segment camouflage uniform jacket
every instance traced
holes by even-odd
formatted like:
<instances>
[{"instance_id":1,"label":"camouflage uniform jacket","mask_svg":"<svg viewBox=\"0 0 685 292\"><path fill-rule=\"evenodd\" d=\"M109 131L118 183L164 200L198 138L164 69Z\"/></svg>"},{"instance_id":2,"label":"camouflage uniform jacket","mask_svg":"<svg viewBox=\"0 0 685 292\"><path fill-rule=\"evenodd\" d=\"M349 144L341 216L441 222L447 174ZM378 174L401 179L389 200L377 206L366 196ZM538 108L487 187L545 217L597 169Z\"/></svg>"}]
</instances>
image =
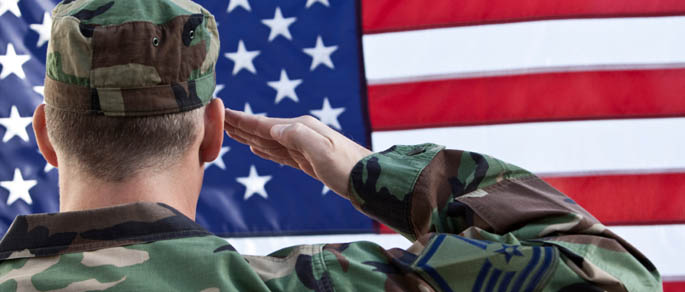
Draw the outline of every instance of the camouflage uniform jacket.
<instances>
[{"instance_id":1,"label":"camouflage uniform jacket","mask_svg":"<svg viewBox=\"0 0 685 292\"><path fill-rule=\"evenodd\" d=\"M439 146L427 144L415 146L398 146L366 157L355 166L350 177L351 201L359 210L384 223L414 242L408 250L394 249L386 250L371 242L303 245L286 248L266 256L241 255L223 239L213 235L177 211L163 204L141 203L85 211L17 217L0 245L0 291L383 291L661 291L660 276L652 264L634 248L610 231L573 201L525 170L490 157L471 152L445 150Z\"/></svg>"}]
</instances>

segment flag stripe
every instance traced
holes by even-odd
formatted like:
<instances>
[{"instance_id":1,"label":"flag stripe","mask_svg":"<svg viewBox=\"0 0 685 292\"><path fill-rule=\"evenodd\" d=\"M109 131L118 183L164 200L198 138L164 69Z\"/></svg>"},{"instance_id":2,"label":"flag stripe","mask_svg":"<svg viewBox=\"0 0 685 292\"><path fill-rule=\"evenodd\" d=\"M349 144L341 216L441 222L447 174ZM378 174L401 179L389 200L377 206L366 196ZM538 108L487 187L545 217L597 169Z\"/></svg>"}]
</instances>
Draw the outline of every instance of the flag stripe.
<instances>
[{"instance_id":1,"label":"flag stripe","mask_svg":"<svg viewBox=\"0 0 685 292\"><path fill-rule=\"evenodd\" d=\"M635 70L551 73L445 80L368 86L368 97L371 125L374 131L432 127L533 121L677 116L685 115L685 69L666 69L662 70Z\"/></svg>"},{"instance_id":2,"label":"flag stripe","mask_svg":"<svg viewBox=\"0 0 685 292\"><path fill-rule=\"evenodd\" d=\"M548 177L543 179L566 194L586 209L603 223L609 225L657 224L680 223L685 223L685 199L681 194L685 193L685 172L679 173L640 174L624 175L605 175L570 177Z\"/></svg>"},{"instance_id":3,"label":"flag stripe","mask_svg":"<svg viewBox=\"0 0 685 292\"><path fill-rule=\"evenodd\" d=\"M683 245L682 244L685 240L685 225L678 224L672 225L631 226L612 226L610 229L639 249L649 259L654 263L665 281L684 281L685 271L682 264L685 260L685 253L682 252Z\"/></svg>"},{"instance_id":4,"label":"flag stripe","mask_svg":"<svg viewBox=\"0 0 685 292\"><path fill-rule=\"evenodd\" d=\"M443 79L484 74L506 75L511 73L532 72L566 71L570 68L587 67L607 67L682 66L685 60L685 16L674 17L579 19L556 20L446 28L367 35L363 39L366 76L370 84L379 84L420 80Z\"/></svg>"},{"instance_id":5,"label":"flag stripe","mask_svg":"<svg viewBox=\"0 0 685 292\"><path fill-rule=\"evenodd\" d=\"M685 291L685 281L679 282L669 282L665 280L663 284L663 291L666 292L680 292Z\"/></svg>"},{"instance_id":6,"label":"flag stripe","mask_svg":"<svg viewBox=\"0 0 685 292\"><path fill-rule=\"evenodd\" d=\"M549 1L469 0L462 1L444 0L434 0L427 2L423 0L374 0L370 1L362 1L363 33L371 33L450 26L548 19L602 17L652 16L685 14L685 2L678 0L668 0L654 1L632 0L617 1L603 0Z\"/></svg>"},{"instance_id":7,"label":"flag stripe","mask_svg":"<svg viewBox=\"0 0 685 292\"><path fill-rule=\"evenodd\" d=\"M470 150L488 154L503 160L520 166L540 175L562 175L591 172L632 173L667 171L685 170L685 135L681 129L685 129L685 118L664 118L660 119L636 119L527 123L480 126L453 127L409 130L372 132L373 150L383 150L397 143L412 144L431 142L447 146L448 148Z\"/></svg>"}]
</instances>

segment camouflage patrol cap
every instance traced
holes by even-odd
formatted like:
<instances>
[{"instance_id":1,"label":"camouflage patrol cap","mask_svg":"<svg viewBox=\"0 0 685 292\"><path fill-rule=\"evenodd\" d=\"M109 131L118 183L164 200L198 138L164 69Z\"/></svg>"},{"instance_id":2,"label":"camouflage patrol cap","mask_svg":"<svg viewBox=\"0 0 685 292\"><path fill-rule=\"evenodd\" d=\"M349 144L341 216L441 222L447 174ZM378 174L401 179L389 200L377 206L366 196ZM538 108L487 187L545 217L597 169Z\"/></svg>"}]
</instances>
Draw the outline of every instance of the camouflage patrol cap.
<instances>
[{"instance_id":1,"label":"camouflage patrol cap","mask_svg":"<svg viewBox=\"0 0 685 292\"><path fill-rule=\"evenodd\" d=\"M199 5L188 0L64 0L53 9L53 24L47 55L45 89L45 101L48 106L67 111L100 114L112 116L146 116L187 111L207 104L212 97L215 84L215 68L219 47L218 31L213 15Z\"/></svg>"}]
</instances>

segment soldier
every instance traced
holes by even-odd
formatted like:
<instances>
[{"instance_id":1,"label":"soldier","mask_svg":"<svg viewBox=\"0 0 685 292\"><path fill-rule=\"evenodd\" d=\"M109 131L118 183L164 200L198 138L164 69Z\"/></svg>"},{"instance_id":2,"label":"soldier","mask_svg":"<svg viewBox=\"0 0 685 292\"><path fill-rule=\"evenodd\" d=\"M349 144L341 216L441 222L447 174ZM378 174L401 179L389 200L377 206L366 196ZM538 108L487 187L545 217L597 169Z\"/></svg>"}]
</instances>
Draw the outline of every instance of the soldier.
<instances>
[{"instance_id":1,"label":"soldier","mask_svg":"<svg viewBox=\"0 0 685 292\"><path fill-rule=\"evenodd\" d=\"M661 278L651 262L624 240L612 233L580 206L527 171L482 154L453 150L434 145L397 146L374 154L312 118L277 119L254 116L223 108L221 100L211 98L215 82L214 69L220 44L214 17L202 7L185 0L114 1L110 0L65 0L53 10L54 21L48 54L45 88L46 104L36 108L33 124L38 144L47 161L60 168L60 213L18 216L0 243L0 291L393 291L661 291ZM222 239L211 234L193 221L205 164L217 158L225 131L235 140L248 144L255 154L299 169L318 179L370 217L383 222L415 243L408 250L386 250L371 242L303 245L285 248L268 256L243 256Z\"/></svg>"}]
</instances>

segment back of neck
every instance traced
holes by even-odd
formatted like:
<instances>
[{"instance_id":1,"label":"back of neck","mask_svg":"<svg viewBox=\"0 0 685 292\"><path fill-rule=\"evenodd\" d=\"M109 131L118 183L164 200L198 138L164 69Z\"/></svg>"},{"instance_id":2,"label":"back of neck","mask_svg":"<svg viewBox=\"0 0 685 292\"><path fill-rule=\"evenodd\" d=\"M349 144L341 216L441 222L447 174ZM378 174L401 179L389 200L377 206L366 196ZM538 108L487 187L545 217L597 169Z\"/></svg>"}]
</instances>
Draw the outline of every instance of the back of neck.
<instances>
[{"instance_id":1,"label":"back of neck","mask_svg":"<svg viewBox=\"0 0 685 292\"><path fill-rule=\"evenodd\" d=\"M80 173L72 168L64 166L59 168L60 200L60 211L74 211L92 209L138 202L161 202L173 207L194 221L197 202L202 183L203 171L201 165L198 169L181 171L180 167L171 167L161 171L143 171L119 182L104 181L86 174Z\"/></svg>"}]
</instances>

